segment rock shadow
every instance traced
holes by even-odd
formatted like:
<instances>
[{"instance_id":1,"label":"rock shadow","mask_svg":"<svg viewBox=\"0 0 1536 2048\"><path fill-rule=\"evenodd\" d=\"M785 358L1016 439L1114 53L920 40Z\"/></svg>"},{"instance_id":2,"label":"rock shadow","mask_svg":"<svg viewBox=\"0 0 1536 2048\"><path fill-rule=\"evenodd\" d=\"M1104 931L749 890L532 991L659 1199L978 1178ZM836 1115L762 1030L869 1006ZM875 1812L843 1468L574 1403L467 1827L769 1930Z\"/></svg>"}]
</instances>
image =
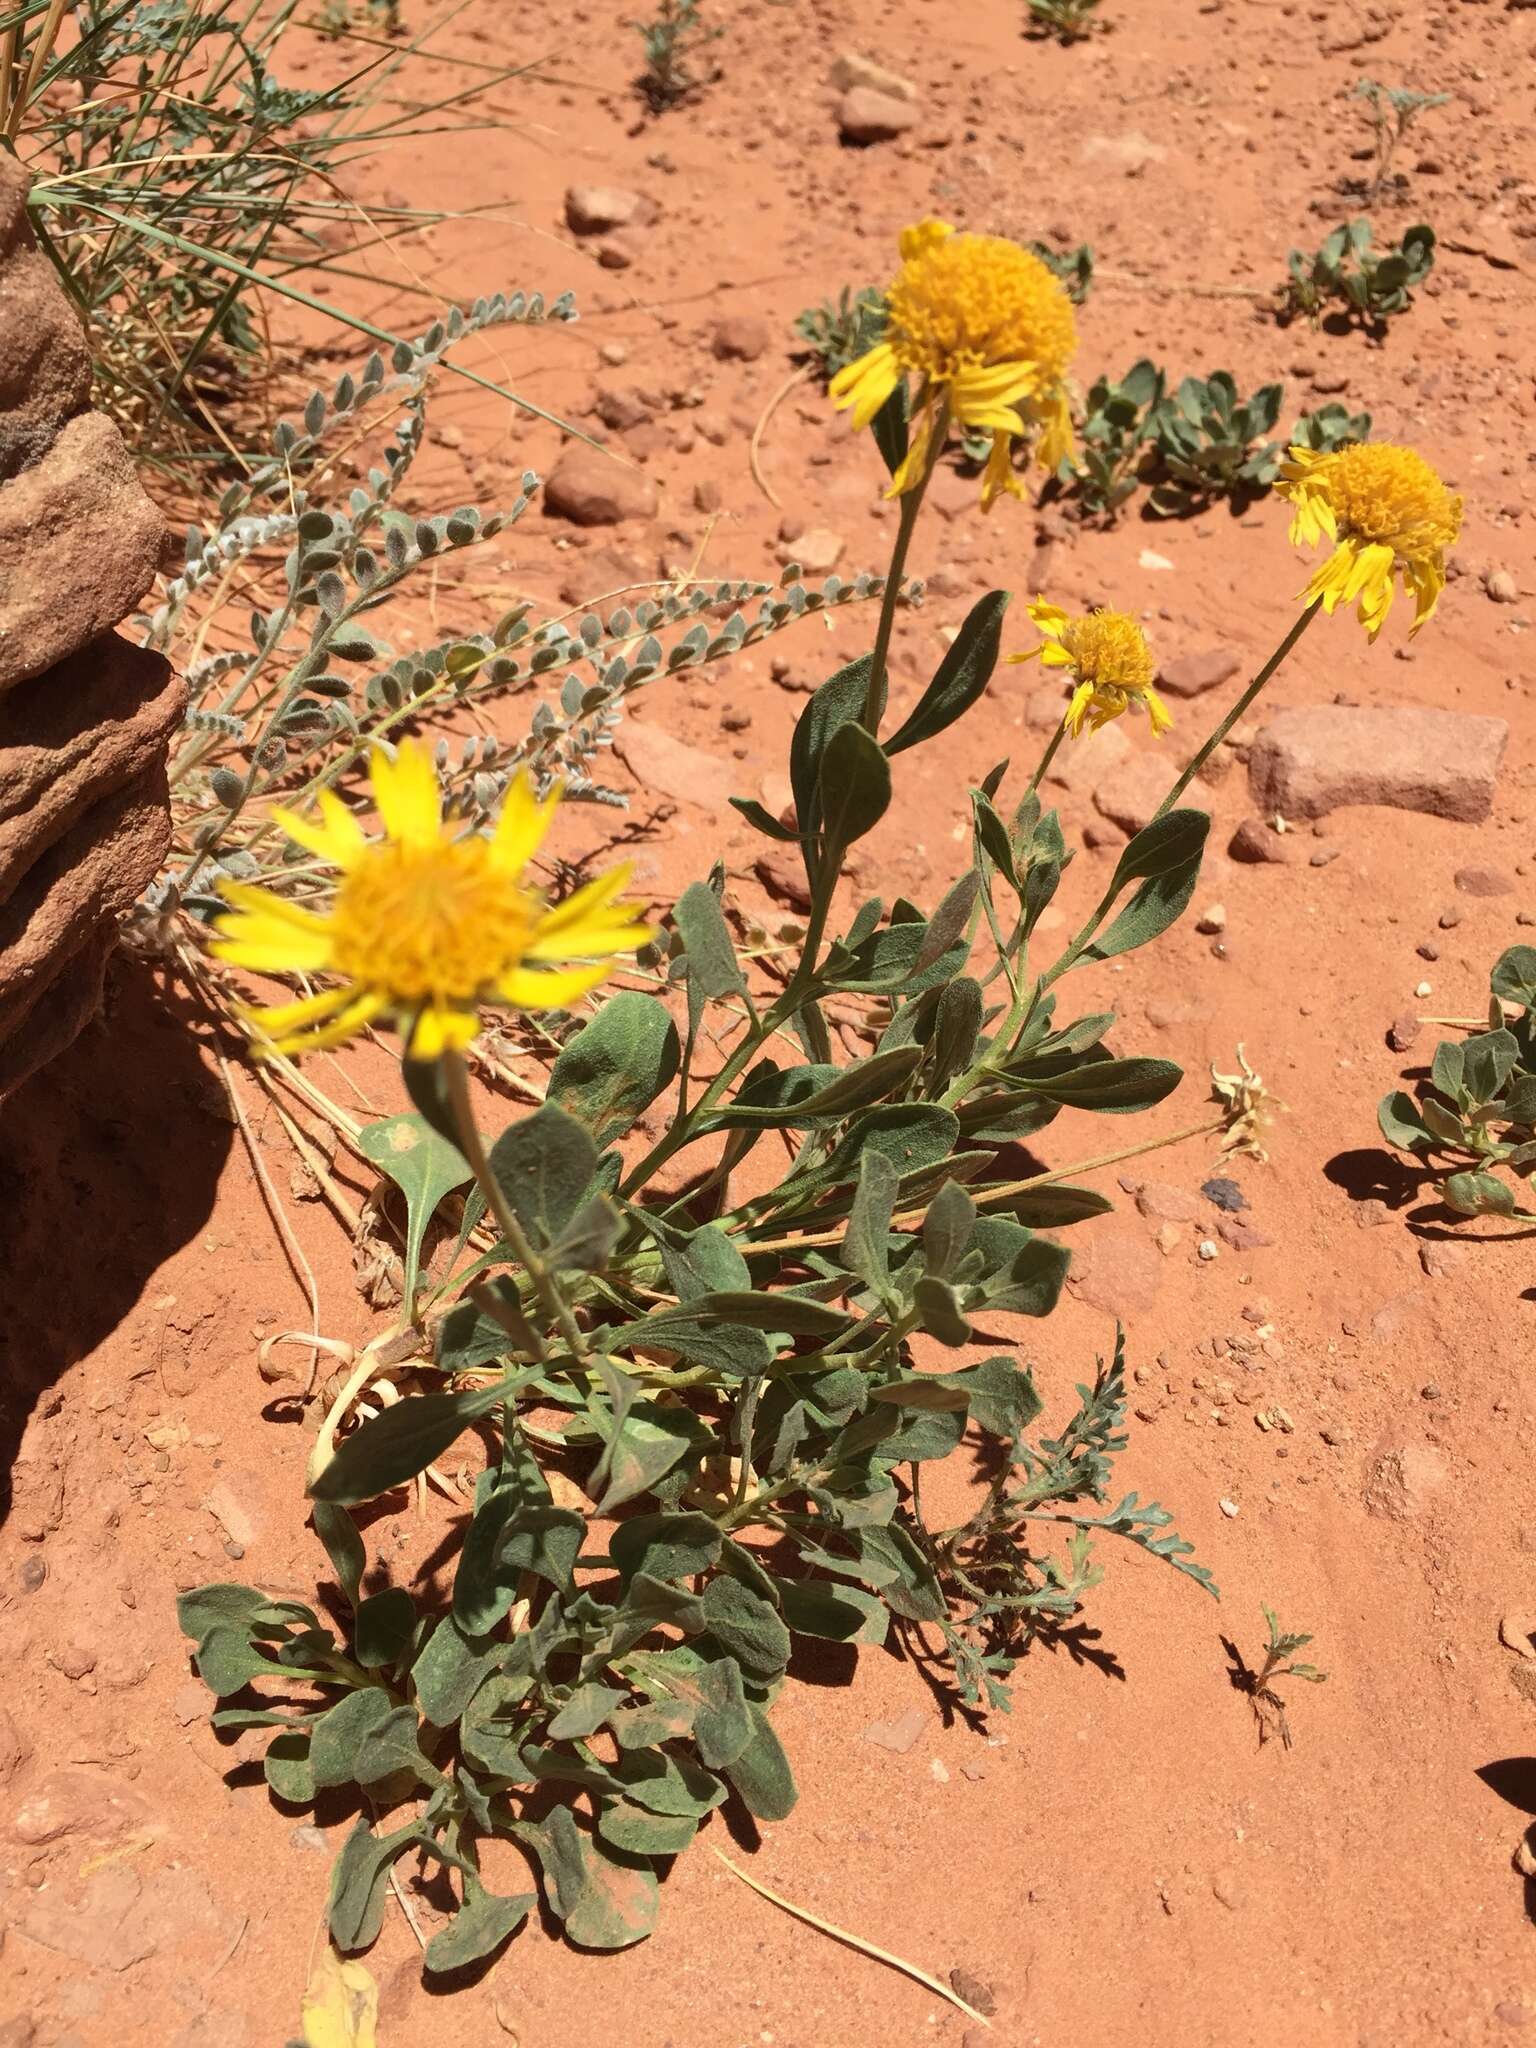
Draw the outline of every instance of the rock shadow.
<instances>
[{"instance_id":1,"label":"rock shadow","mask_svg":"<svg viewBox=\"0 0 1536 2048\"><path fill-rule=\"evenodd\" d=\"M0 1523L10 1513L12 1466L32 1409L62 1375L111 1333L134 1307L157 1268L201 1228L212 1211L219 1175L236 1134L217 1083L204 1064L187 1015L153 969L120 952L109 967L104 1007L70 1047L0 1105L0 1213L5 1219L6 1302L0 1322Z\"/></svg>"}]
</instances>

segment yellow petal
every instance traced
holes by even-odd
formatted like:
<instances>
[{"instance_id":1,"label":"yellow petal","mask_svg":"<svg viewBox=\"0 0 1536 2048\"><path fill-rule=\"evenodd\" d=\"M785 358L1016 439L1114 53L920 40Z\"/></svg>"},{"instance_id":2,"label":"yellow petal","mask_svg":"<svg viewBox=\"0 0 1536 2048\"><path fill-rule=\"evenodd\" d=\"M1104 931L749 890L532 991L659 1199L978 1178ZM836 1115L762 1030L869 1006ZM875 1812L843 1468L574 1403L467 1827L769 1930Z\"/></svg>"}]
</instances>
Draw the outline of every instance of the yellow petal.
<instances>
[{"instance_id":1,"label":"yellow petal","mask_svg":"<svg viewBox=\"0 0 1536 2048\"><path fill-rule=\"evenodd\" d=\"M269 1051L284 1054L301 1054L326 1049L343 1043L357 1035L388 1006L388 996L381 991L369 990L359 995L332 1021L309 1030L287 1033L255 1048L258 1053Z\"/></svg>"},{"instance_id":2,"label":"yellow petal","mask_svg":"<svg viewBox=\"0 0 1536 2048\"><path fill-rule=\"evenodd\" d=\"M852 423L858 431L867 426L895 389L901 375L894 350L889 343L882 342L837 374L829 383L829 392L837 408L853 407Z\"/></svg>"},{"instance_id":3,"label":"yellow petal","mask_svg":"<svg viewBox=\"0 0 1536 2048\"><path fill-rule=\"evenodd\" d=\"M1011 462L1012 434L1008 431L994 431L992 447L983 474L981 494L982 509L989 512L998 495L1007 494L1017 497L1023 497L1023 487L1013 470Z\"/></svg>"},{"instance_id":4,"label":"yellow petal","mask_svg":"<svg viewBox=\"0 0 1536 2048\"><path fill-rule=\"evenodd\" d=\"M436 1001L425 1006L416 1018L408 1036L407 1056L416 1061L434 1061L446 1051L461 1051L472 1042L479 1029L479 1019L476 1012Z\"/></svg>"},{"instance_id":5,"label":"yellow petal","mask_svg":"<svg viewBox=\"0 0 1536 2048\"><path fill-rule=\"evenodd\" d=\"M430 755L418 742L402 741L392 763L380 748L374 751L371 766L371 779L376 805L390 839L403 845L420 846L432 844L441 834L441 805L437 779Z\"/></svg>"},{"instance_id":6,"label":"yellow petal","mask_svg":"<svg viewBox=\"0 0 1536 2048\"><path fill-rule=\"evenodd\" d=\"M1044 667L1069 668L1073 665L1073 657L1063 644L1053 639L1047 639L1039 650Z\"/></svg>"},{"instance_id":7,"label":"yellow petal","mask_svg":"<svg viewBox=\"0 0 1536 2048\"><path fill-rule=\"evenodd\" d=\"M301 2008L304 2048L376 2048L378 1989L368 1970L359 1961L343 1961L328 1945L314 1968L303 1996Z\"/></svg>"},{"instance_id":8,"label":"yellow petal","mask_svg":"<svg viewBox=\"0 0 1536 2048\"><path fill-rule=\"evenodd\" d=\"M1061 630L1068 624L1069 616L1066 610L1038 596L1026 606L1027 614L1040 631L1051 639L1059 638Z\"/></svg>"},{"instance_id":9,"label":"yellow petal","mask_svg":"<svg viewBox=\"0 0 1536 2048\"><path fill-rule=\"evenodd\" d=\"M509 785L493 841L494 854L498 864L520 875L538 851L547 833L560 800L561 789L558 783L541 802L536 795L531 778L525 770L518 770Z\"/></svg>"},{"instance_id":10,"label":"yellow petal","mask_svg":"<svg viewBox=\"0 0 1536 2048\"><path fill-rule=\"evenodd\" d=\"M353 984L341 983L323 993L287 1004L265 1007L239 1005L237 1012L246 1022L263 1035L274 1039L326 1018L347 1004L354 995Z\"/></svg>"},{"instance_id":11,"label":"yellow petal","mask_svg":"<svg viewBox=\"0 0 1536 2048\"><path fill-rule=\"evenodd\" d=\"M1174 722L1171 715L1154 689L1148 687L1142 692L1143 700L1148 710L1151 727L1154 737L1161 737L1163 733L1171 729Z\"/></svg>"},{"instance_id":12,"label":"yellow petal","mask_svg":"<svg viewBox=\"0 0 1536 2048\"><path fill-rule=\"evenodd\" d=\"M922 221L903 230L899 238L899 251L903 262L914 260L935 244L944 240L955 232L951 224L936 217L925 217Z\"/></svg>"},{"instance_id":13,"label":"yellow petal","mask_svg":"<svg viewBox=\"0 0 1536 2048\"><path fill-rule=\"evenodd\" d=\"M898 467L885 494L887 498L903 494L917 485L927 473L930 441L933 429L933 415L931 401L925 398L913 423L907 453Z\"/></svg>"},{"instance_id":14,"label":"yellow petal","mask_svg":"<svg viewBox=\"0 0 1536 2048\"><path fill-rule=\"evenodd\" d=\"M344 872L354 867L367 852L368 842L355 817L332 791L322 788L317 795L322 817L318 820L306 818L283 806L274 806L272 818L290 838Z\"/></svg>"},{"instance_id":15,"label":"yellow petal","mask_svg":"<svg viewBox=\"0 0 1536 2048\"><path fill-rule=\"evenodd\" d=\"M1073 694L1064 716L1064 726L1067 732L1074 737L1080 736L1085 716L1094 698L1094 687L1088 683L1080 683Z\"/></svg>"},{"instance_id":16,"label":"yellow petal","mask_svg":"<svg viewBox=\"0 0 1536 2048\"><path fill-rule=\"evenodd\" d=\"M1075 448L1070 408L1065 392L1059 390L1043 412L1045 427L1037 451L1040 464L1049 471L1056 471L1062 462L1072 457Z\"/></svg>"},{"instance_id":17,"label":"yellow petal","mask_svg":"<svg viewBox=\"0 0 1536 2048\"><path fill-rule=\"evenodd\" d=\"M531 1011L565 1008L602 982L610 971L606 964L540 972L530 969L516 969L503 976L498 984L498 992L509 1004Z\"/></svg>"}]
</instances>

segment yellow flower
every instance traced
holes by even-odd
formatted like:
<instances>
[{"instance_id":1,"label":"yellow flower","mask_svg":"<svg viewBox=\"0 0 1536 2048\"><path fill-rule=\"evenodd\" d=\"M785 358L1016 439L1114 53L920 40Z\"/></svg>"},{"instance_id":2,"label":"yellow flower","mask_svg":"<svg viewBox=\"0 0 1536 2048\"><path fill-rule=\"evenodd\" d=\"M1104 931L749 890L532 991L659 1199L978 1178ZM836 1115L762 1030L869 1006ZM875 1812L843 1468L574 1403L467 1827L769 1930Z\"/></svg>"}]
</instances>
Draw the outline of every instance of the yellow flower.
<instances>
[{"instance_id":1,"label":"yellow flower","mask_svg":"<svg viewBox=\"0 0 1536 2048\"><path fill-rule=\"evenodd\" d=\"M902 267L887 295L888 326L884 340L833 378L829 391L838 407L851 407L854 427L864 428L909 373L919 381L908 454L894 477L888 496L914 489L924 478L938 450L929 445L951 423L993 436L981 487L984 510L1002 492L1023 495L1009 462L1013 437L1038 429L1037 458L1050 471L1073 451L1072 425L1064 377L1077 345L1074 311L1064 286L1038 257L1003 238L956 232L946 223L931 218L901 233Z\"/></svg>"},{"instance_id":2,"label":"yellow flower","mask_svg":"<svg viewBox=\"0 0 1536 2048\"><path fill-rule=\"evenodd\" d=\"M1038 598L1026 608L1043 635L1040 647L1007 658L1015 664L1040 657L1044 666L1070 670L1077 684L1064 717L1065 729L1076 738L1086 723L1093 732L1138 705L1146 710L1155 738L1169 729L1174 721L1152 686L1157 667L1141 627L1129 615L1098 609L1074 619L1059 607Z\"/></svg>"},{"instance_id":3,"label":"yellow flower","mask_svg":"<svg viewBox=\"0 0 1536 2048\"><path fill-rule=\"evenodd\" d=\"M606 978L608 957L634 949L650 936L631 906L617 900L630 875L627 864L610 870L551 909L523 877L552 820L559 792L540 802L522 773L512 781L493 837L451 836L444 830L437 778L426 750L406 741L393 761L376 751L371 766L373 794L386 836L371 841L335 794L321 790L319 821L279 809L273 815L290 837L341 871L332 909L320 915L264 888L224 883L231 911L219 920L215 955L254 972L335 975L339 985L297 1002L249 1012L268 1052L308 1051L341 1043L387 1012L407 1037L407 1057L426 1061L468 1045L478 1029L478 1005L498 1001L531 1010L564 1008ZM602 964L559 965L574 958Z\"/></svg>"},{"instance_id":4,"label":"yellow flower","mask_svg":"<svg viewBox=\"0 0 1536 2048\"><path fill-rule=\"evenodd\" d=\"M1276 488L1296 506L1289 534L1293 542L1310 544L1325 536L1337 545L1301 595L1309 603L1319 601L1327 613L1358 600L1358 618L1374 641L1394 600L1397 575L1415 598L1414 633L1433 615L1445 582L1444 552L1459 536L1464 500L1449 491L1432 467L1414 450L1383 443L1363 443L1325 454L1293 445Z\"/></svg>"}]
</instances>

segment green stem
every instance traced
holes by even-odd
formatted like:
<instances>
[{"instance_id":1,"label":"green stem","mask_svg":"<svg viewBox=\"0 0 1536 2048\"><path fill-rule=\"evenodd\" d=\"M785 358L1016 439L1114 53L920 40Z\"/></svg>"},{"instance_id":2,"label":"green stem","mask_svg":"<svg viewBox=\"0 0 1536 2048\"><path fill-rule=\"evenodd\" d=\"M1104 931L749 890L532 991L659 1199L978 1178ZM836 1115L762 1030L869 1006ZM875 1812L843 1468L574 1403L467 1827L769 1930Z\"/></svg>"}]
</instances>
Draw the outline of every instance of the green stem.
<instances>
[{"instance_id":1,"label":"green stem","mask_svg":"<svg viewBox=\"0 0 1536 2048\"><path fill-rule=\"evenodd\" d=\"M590 1351L569 1303L565 1300L552 1270L534 1248L508 1202L489 1161L473 1115L465 1063L458 1052L443 1053L442 1068L460 1146L485 1197L488 1206L516 1259L526 1270L550 1324L558 1329L577 1363L586 1363Z\"/></svg>"},{"instance_id":2,"label":"green stem","mask_svg":"<svg viewBox=\"0 0 1536 2048\"><path fill-rule=\"evenodd\" d=\"M927 459L920 478L901 495L898 526L884 589L862 722L870 735L877 738L886 698L886 671L897 603L899 598L909 547L926 490L948 434L949 406L947 396L939 402L928 444Z\"/></svg>"},{"instance_id":3,"label":"green stem","mask_svg":"<svg viewBox=\"0 0 1536 2048\"><path fill-rule=\"evenodd\" d=\"M1305 607L1287 633L1228 713L1214 729L1173 784L1149 823L1155 823L1172 809L1196 775L1257 698L1291 652L1320 608L1320 599ZM1050 987L1074 966L1092 940L1118 893L1113 880L1088 920L1057 961L1040 979L1040 992Z\"/></svg>"}]
</instances>

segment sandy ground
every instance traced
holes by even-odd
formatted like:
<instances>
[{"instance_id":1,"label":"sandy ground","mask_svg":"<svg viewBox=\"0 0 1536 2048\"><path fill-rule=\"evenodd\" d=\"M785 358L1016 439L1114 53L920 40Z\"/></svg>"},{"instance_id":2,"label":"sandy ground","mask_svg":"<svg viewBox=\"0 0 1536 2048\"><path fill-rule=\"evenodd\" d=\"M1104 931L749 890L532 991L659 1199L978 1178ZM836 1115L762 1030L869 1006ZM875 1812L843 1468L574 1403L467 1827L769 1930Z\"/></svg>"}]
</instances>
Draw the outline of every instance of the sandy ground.
<instances>
[{"instance_id":1,"label":"sandy ground","mask_svg":"<svg viewBox=\"0 0 1536 2048\"><path fill-rule=\"evenodd\" d=\"M1160 1127L1192 1122L1206 1062L1228 1066L1238 1040L1288 1105L1269 1165L1239 1171L1258 1243L1123 1207L1076 1238L1080 1277L1029 1347L1058 1413L1123 1314L1138 1386L1124 1483L1170 1504L1222 1586L1221 1607L1137 1552L1111 1556L1075 1650L1033 1655L990 1731L944 1721L919 1671L891 1654L803 1674L780 1709L803 1795L792 1819L731 1850L784 1894L943 1975L957 1968L991 1988L997 2042L1241 2045L1266 2037L1355 2048L1503 2041L1536 2020L1536 1940L1509 1853L1536 1800L1536 1728L1499 1620L1536 1603L1531 1240L1447 1243L1375 1137L1375 1101L1413 1061L1384 1036L1402 1011L1472 1015L1519 912L1536 911L1533 484L1536 190L1531 101L1536 14L1502 7L1105 0L1116 32L1070 50L1023 39L1018 5L722 4L721 77L694 106L648 122L627 89L634 39L619 8L470 3L441 46L477 61L546 57L548 77L492 95L505 125L361 168L358 193L493 211L418 241L358 302L406 327L425 316L405 277L446 301L513 284L579 293L577 328L501 336L465 358L589 428L597 385L639 389L648 418L610 441L660 487L658 518L589 535L531 513L454 603L464 623L488 621L513 594L590 596L703 555L704 573L773 574L780 539L823 528L842 539L841 570L883 567L892 529L873 460L807 384L780 405L763 439L773 508L748 472L747 436L790 369L792 315L840 286L884 279L899 226L932 210L972 227L1093 244L1101 275L1081 316L1083 381L1149 353L1173 371L1286 382L1285 421L1330 394L1373 412L1378 436L1413 440L1468 497L1467 523L1439 620L1409 648L1396 621L1374 651L1344 619L1314 629L1266 702L1446 706L1511 722L1494 815L1480 827L1368 807L1335 813L1276 866L1212 859L1195 907L1226 909L1217 942L1186 920L1160 945L1087 979L1122 1013L1121 1045L1178 1057L1191 1075ZM267 2048L292 2034L341 1817L280 1815L241 1748L216 1743L174 1623L176 1589L226 1574L309 1595L325 1564L300 1515L305 1428L255 1369L257 1340L307 1312L202 1042L175 991L125 963L106 1018L0 1122L7 1284L0 1348L17 1467L0 1568L8 1673L0 1732L0 2044L22 2048ZM961 2016L923 1989L807 1930L748 1892L704 1846L677 1863L654 1940L616 1957L581 1956L533 1924L482 1981L440 2002L398 1910L373 1954L386 2048L457 2038L532 2048L818 2048L829 2041L975 2044ZM908 702L975 594L993 583L1136 610L1167 657L1225 647L1252 664L1281 636L1302 580L1279 504L1093 533L1006 502L984 523L966 487L943 481L915 552L934 594L901 631L897 703ZM717 759L696 800L633 792L641 886L661 905L721 854L747 914L781 921L725 793L774 795L799 691L868 640L861 613L646 695L634 716ZM1362 74L1453 93L1404 149L1409 192L1381 223L1433 222L1443 241L1434 282L1381 346L1266 320L1255 297L1349 210ZM957 870L966 778L1030 747L1031 670L1001 670L985 708L913 761L909 800L861 850L869 886L935 900ZM445 509L554 459L554 436L450 379L427 472ZM1263 1602L1313 1634L1327 1685L1293 1690L1294 1749L1259 1745L1221 1639L1257 1651ZM236 1080L338 1338L370 1333L344 1235L322 1205L293 1201L284 1137ZM911 134L862 151L840 145L824 77L841 49L872 51L918 88ZM654 216L620 238L629 267L606 271L564 226L568 183L633 187ZM1198 1145L1156 1157L1146 1177L1194 1198L1214 1159ZM765 320L770 341L753 361L719 359L714 326L726 315ZM1220 849L1250 806L1239 766L1206 791ZM372 1532L404 1573L431 1547L404 1515ZM1052 1164L1098 1149L1103 1129L1065 1115L1050 1133ZM402 1106L382 1054L353 1067L376 1109ZM1077 865L1067 911L1098 893L1112 850ZM1507 877L1506 894L1467 896L1453 877L1474 864ZM566 851L589 849L606 821L591 811L565 821ZM1175 708L1191 737L1227 691ZM1502 567L1525 598L1492 603L1482 578ZM910 1747L878 1736L915 1713ZM1068 817L1094 815L1080 775Z\"/></svg>"}]
</instances>

